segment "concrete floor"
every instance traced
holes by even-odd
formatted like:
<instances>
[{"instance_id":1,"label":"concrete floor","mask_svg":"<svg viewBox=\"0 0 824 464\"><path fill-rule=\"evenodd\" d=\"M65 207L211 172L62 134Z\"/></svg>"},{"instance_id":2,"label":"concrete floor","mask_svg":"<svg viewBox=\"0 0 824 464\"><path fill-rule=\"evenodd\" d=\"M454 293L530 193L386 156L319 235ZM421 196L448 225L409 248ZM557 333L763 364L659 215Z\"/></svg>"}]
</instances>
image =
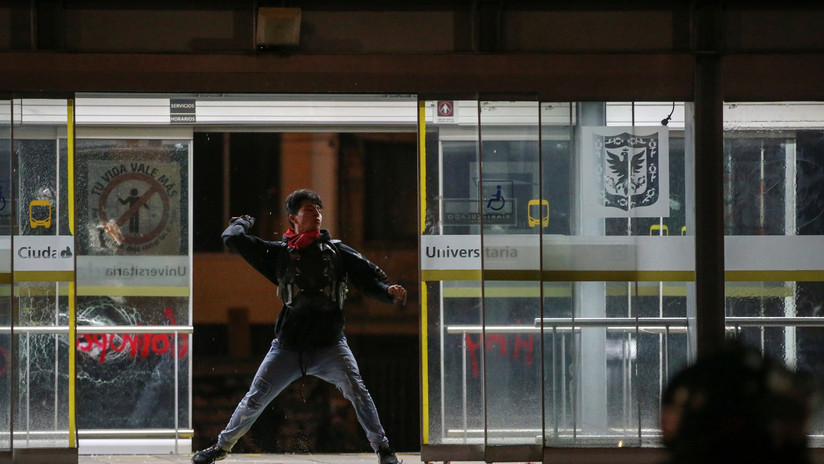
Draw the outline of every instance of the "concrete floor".
<instances>
[{"instance_id":1,"label":"concrete floor","mask_svg":"<svg viewBox=\"0 0 824 464\"><path fill-rule=\"evenodd\" d=\"M219 464L354 464L377 464L377 455L368 453L356 454L230 454ZM191 464L191 455L80 455L78 464ZM397 453L398 458L406 464L420 464L420 454L411 454Z\"/></svg>"}]
</instances>

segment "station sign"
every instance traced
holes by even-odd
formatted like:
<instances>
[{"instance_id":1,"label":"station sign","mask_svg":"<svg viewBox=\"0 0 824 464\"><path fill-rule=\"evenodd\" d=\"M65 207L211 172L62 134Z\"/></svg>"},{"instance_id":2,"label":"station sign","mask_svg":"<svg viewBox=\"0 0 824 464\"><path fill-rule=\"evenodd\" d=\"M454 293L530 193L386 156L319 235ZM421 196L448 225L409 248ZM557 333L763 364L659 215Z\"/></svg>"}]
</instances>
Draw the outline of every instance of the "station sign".
<instances>
[{"instance_id":1,"label":"station sign","mask_svg":"<svg viewBox=\"0 0 824 464\"><path fill-rule=\"evenodd\" d=\"M15 271L74 271L74 237L61 235L24 235L14 237L13 246L13 262Z\"/></svg>"}]
</instances>

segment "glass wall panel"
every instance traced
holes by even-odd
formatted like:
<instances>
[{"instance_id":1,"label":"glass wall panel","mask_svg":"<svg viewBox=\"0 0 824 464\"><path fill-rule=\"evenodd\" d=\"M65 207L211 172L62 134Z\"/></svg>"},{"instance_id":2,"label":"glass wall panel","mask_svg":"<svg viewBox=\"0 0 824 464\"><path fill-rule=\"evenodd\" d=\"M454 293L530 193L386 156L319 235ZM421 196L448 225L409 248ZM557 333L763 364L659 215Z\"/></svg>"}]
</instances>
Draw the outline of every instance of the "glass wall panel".
<instances>
[{"instance_id":1,"label":"glass wall panel","mask_svg":"<svg viewBox=\"0 0 824 464\"><path fill-rule=\"evenodd\" d=\"M821 352L824 332L824 315L820 310L824 289L824 257L821 252L824 239L824 104L817 102L728 103L724 108L725 192L725 219L726 319L728 332L781 359L789 366L809 371L818 377L824 374ZM814 446L824 445L824 417L819 410L811 428Z\"/></svg>"},{"instance_id":2,"label":"glass wall panel","mask_svg":"<svg viewBox=\"0 0 824 464\"><path fill-rule=\"evenodd\" d=\"M11 450L11 441L12 356L11 335L11 239L10 235L11 209L11 202L6 199L10 192L11 168L11 100L0 100L0 452Z\"/></svg>"},{"instance_id":3,"label":"glass wall panel","mask_svg":"<svg viewBox=\"0 0 824 464\"><path fill-rule=\"evenodd\" d=\"M655 446L659 444L660 394L670 376L686 364L694 351L694 299L693 174L690 105L682 103L477 102L473 108L468 102L435 101L423 103L421 267L428 295L425 300L424 383L428 430L424 444L453 444L573 446ZM477 134L472 133L473 116L479 123ZM463 319L453 326L452 318L460 314ZM463 437L448 432L465 431ZM479 406L474 416L472 402Z\"/></svg>"},{"instance_id":4,"label":"glass wall panel","mask_svg":"<svg viewBox=\"0 0 824 464\"><path fill-rule=\"evenodd\" d=\"M189 297L191 277L189 218L189 176L191 137L167 138L144 132L127 139L119 138L114 131L83 131L77 142L78 295L77 302L78 328L78 427L82 430L119 430L127 438L139 438L144 429L165 430L164 438L177 438L183 430L191 429L189 391L191 314Z\"/></svg>"},{"instance_id":5,"label":"glass wall panel","mask_svg":"<svg viewBox=\"0 0 824 464\"><path fill-rule=\"evenodd\" d=\"M685 364L694 348L689 337L689 320L694 270L694 240L688 230L692 220L691 193L692 165L684 114L688 106L682 103L587 103L542 103L542 136L543 196L549 216L542 238L542 279L545 283L543 312L545 443L549 446L646 446L658 444L660 394L670 375Z\"/></svg>"},{"instance_id":6,"label":"glass wall panel","mask_svg":"<svg viewBox=\"0 0 824 464\"><path fill-rule=\"evenodd\" d=\"M421 195L424 208L421 212L422 288L422 323L424 351L423 444L484 444L486 428L484 390L485 365L488 348L483 343L480 235L480 155L478 131L478 103L474 101L450 101L426 101L421 107L425 138L421 146Z\"/></svg>"},{"instance_id":7,"label":"glass wall panel","mask_svg":"<svg viewBox=\"0 0 824 464\"><path fill-rule=\"evenodd\" d=\"M541 364L534 359L534 355L541 352L541 339L535 328L535 320L541 317L541 289L539 269L540 226L530 219L529 208L536 209L531 203L541 200L541 176L539 140L539 102L510 102L480 101L480 136L481 156L480 177L478 183L480 196L483 285L483 344L486 348L485 381L488 445L515 444L540 444L542 433L542 415ZM542 211L535 215L542 218Z\"/></svg>"},{"instance_id":8,"label":"glass wall panel","mask_svg":"<svg viewBox=\"0 0 824 464\"><path fill-rule=\"evenodd\" d=\"M13 343L17 363L14 372L17 389L13 397L14 448L75 448L73 404L74 371L73 367L74 351L71 339L73 320L74 241L71 221L70 170L73 107L68 100L15 100L13 104L13 136L12 147L14 167L12 182L17 213L13 231L14 266Z\"/></svg>"}]
</instances>

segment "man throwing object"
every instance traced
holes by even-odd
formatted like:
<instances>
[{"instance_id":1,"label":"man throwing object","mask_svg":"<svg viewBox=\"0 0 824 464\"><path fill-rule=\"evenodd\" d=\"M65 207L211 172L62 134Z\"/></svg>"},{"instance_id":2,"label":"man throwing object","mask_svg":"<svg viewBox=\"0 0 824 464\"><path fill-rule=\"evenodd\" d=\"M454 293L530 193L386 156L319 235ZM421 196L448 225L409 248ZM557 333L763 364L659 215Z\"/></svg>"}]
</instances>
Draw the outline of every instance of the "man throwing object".
<instances>
[{"instance_id":1,"label":"man throwing object","mask_svg":"<svg viewBox=\"0 0 824 464\"><path fill-rule=\"evenodd\" d=\"M390 447L373 401L360 375L358 366L344 334L343 304L346 297L347 283L352 283L368 296L390 304L405 304L407 293L402 285L391 285L384 271L350 247L330 238L328 230L322 229L322 200L316 192L304 189L293 192L285 201L290 227L279 242L264 240L248 233L256 221L248 215L232 218L222 237L228 247L242 256L250 265L276 285L283 305L276 322L275 337L269 351L260 365L248 392L238 405L225 429L220 433L214 445L195 454L192 459L194 464L210 464L222 459L248 430L272 400L291 383L304 375L312 375L334 384L353 405L357 418L379 458L379 464L399 464L394 452Z\"/></svg>"}]
</instances>

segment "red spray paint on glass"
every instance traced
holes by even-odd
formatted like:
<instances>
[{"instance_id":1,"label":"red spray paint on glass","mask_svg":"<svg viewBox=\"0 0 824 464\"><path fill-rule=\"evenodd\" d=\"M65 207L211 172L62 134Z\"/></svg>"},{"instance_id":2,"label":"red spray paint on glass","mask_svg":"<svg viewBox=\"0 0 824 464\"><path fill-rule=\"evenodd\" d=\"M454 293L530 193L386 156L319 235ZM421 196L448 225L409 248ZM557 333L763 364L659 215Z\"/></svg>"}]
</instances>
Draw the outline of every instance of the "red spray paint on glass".
<instances>
[{"instance_id":1,"label":"red spray paint on glass","mask_svg":"<svg viewBox=\"0 0 824 464\"><path fill-rule=\"evenodd\" d=\"M522 348L524 352L524 364L528 366L532 365L534 352L534 334L530 334L525 338L520 334L514 335L514 348L511 359L519 359ZM506 335L498 333L486 333L486 349L488 357L496 352L495 347L497 344L499 356L506 358L509 354ZM465 339L467 350L470 356L473 377L479 377L479 355L478 351L481 346L480 336L477 337L477 343L473 341L471 335L467 333Z\"/></svg>"},{"instance_id":2,"label":"red spray paint on glass","mask_svg":"<svg viewBox=\"0 0 824 464\"><path fill-rule=\"evenodd\" d=\"M184 357L188 352L188 334L180 334L176 355L174 351L174 334L85 334L77 339L77 350L84 352L99 352L98 360L101 364L106 362L106 357L110 350L118 353L128 350L129 356L145 358L151 354L160 355L169 353L178 358ZM164 315L169 319L170 325L177 325L172 309L167 306L164 310Z\"/></svg>"}]
</instances>

